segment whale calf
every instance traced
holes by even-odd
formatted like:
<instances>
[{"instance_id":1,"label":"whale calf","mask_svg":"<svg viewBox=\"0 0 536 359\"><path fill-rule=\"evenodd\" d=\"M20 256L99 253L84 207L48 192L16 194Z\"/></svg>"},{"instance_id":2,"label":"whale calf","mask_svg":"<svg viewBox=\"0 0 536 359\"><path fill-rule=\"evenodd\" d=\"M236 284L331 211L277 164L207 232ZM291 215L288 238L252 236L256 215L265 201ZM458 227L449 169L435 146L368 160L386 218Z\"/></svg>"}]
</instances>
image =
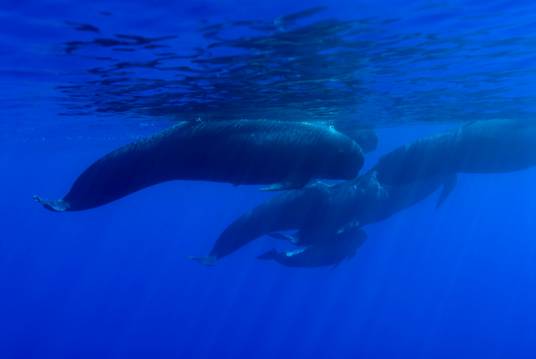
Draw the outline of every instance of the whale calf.
<instances>
[{"instance_id":1,"label":"whale calf","mask_svg":"<svg viewBox=\"0 0 536 359\"><path fill-rule=\"evenodd\" d=\"M348 137L329 127L312 123L256 120L238 120L234 121L200 121L180 123L155 135L134 142L109 153L89 166L75 181L69 191L62 199L49 201L37 196L33 198L46 208L55 211L73 211L89 209L100 206L152 185L171 180L199 180L225 182L237 185L246 184L271 184L270 189L300 188L314 178L338 179L350 179L356 176L364 162L363 152L358 144Z\"/></svg>"},{"instance_id":2,"label":"whale calf","mask_svg":"<svg viewBox=\"0 0 536 359\"><path fill-rule=\"evenodd\" d=\"M219 259L232 253L257 238L267 234L294 229L304 226L308 222L320 218L328 206L330 191L330 186L320 182L316 182L310 185L300 189L285 192L273 197L242 215L230 224L220 235L214 244L208 256L193 256L189 258L206 265L212 265Z\"/></svg>"},{"instance_id":3,"label":"whale calf","mask_svg":"<svg viewBox=\"0 0 536 359\"><path fill-rule=\"evenodd\" d=\"M354 256L357 250L367 238L366 233L361 229L356 226L341 233L335 234L321 242L306 246L302 246L296 249L287 251L278 251L274 249L268 251L258 256L258 259L274 261L282 265L290 267L309 267L336 266L341 262ZM296 244L296 239L291 239L289 239Z\"/></svg>"}]
</instances>

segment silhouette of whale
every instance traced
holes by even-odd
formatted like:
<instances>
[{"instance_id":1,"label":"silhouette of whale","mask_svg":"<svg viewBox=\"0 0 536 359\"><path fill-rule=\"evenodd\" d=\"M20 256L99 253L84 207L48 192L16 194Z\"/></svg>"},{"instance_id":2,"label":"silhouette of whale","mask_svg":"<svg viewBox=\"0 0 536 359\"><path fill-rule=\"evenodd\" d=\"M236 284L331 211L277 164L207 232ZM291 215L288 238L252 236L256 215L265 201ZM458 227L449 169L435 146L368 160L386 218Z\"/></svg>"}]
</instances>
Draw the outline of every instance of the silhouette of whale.
<instances>
[{"instance_id":1,"label":"silhouette of whale","mask_svg":"<svg viewBox=\"0 0 536 359\"><path fill-rule=\"evenodd\" d=\"M362 150L355 141L329 127L312 123L256 120L238 120L234 121L188 122L179 124L157 134L122 147L106 155L87 168L76 180L69 191L62 199L49 201L37 196L33 198L46 208L55 211L73 211L89 209L100 206L152 185L171 180L199 180L227 182L237 185L246 184L273 184L266 189L275 190L302 187L314 178L338 179L350 179L356 176L364 161Z\"/></svg>"},{"instance_id":2,"label":"silhouette of whale","mask_svg":"<svg viewBox=\"0 0 536 359\"><path fill-rule=\"evenodd\" d=\"M299 190L290 191L274 197L239 217L222 232L212 248L208 256L190 257L203 264L212 265L219 259L232 253L248 243L264 235L269 235L275 232L295 230L294 242L302 246L306 246L324 242L351 228L357 228L384 220L401 211L416 204L442 188L437 204L441 205L455 186L456 176L436 176L401 185L382 185L377 179L376 172L368 172L356 179L329 186L319 182Z\"/></svg>"},{"instance_id":3,"label":"silhouette of whale","mask_svg":"<svg viewBox=\"0 0 536 359\"><path fill-rule=\"evenodd\" d=\"M514 120L487 120L472 122L445 133L420 139L408 145L403 146L381 158L373 169L377 173L378 179L382 184L403 184L434 176L447 176L459 173L487 173L508 172L522 170L536 165L536 124Z\"/></svg>"}]
</instances>

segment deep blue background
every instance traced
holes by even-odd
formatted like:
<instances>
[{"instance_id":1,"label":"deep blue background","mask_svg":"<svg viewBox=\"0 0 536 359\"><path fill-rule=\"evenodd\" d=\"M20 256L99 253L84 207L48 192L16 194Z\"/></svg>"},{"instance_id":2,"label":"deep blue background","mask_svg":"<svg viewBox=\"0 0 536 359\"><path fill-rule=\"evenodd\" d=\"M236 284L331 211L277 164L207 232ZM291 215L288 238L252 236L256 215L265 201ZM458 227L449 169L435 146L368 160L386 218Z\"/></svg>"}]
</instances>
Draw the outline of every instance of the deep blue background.
<instances>
[{"instance_id":1,"label":"deep blue background","mask_svg":"<svg viewBox=\"0 0 536 359\"><path fill-rule=\"evenodd\" d=\"M255 256L275 244L265 237L209 269L187 260L186 256L204 254L229 222L270 195L253 188L209 183L175 182L153 187L101 208L83 212L59 214L46 211L31 201L33 193L55 198L62 195L79 172L99 156L141 134L153 132L166 124L140 128L134 120L67 119L56 116L53 88L58 68L75 65L54 53L54 46L65 30L57 24L66 19L86 20L102 9L122 15L123 5L104 3L87 4L3 1L0 26L1 59L0 213L0 358L98 357L287 358L361 357L366 358L534 358L536 354L536 224L534 217L536 206L536 169L504 175L461 175L457 187L442 209L435 210L436 195L386 221L366 228L370 237L354 258L333 269L291 269L256 260ZM304 7L280 2L255 5L244 2L192 2L191 6L173 5L178 15L163 17L168 9L162 1L133 4L116 23L156 32L177 22L186 28L198 18L274 16ZM382 153L422 135L442 130L446 125L409 125L379 129L380 148L368 158L370 164ZM366 4L345 2L333 10L361 9L363 13L405 13L400 3ZM491 2L499 10L507 3ZM515 25L516 18L502 20ZM452 11L463 11L462 3Z\"/></svg>"}]
</instances>

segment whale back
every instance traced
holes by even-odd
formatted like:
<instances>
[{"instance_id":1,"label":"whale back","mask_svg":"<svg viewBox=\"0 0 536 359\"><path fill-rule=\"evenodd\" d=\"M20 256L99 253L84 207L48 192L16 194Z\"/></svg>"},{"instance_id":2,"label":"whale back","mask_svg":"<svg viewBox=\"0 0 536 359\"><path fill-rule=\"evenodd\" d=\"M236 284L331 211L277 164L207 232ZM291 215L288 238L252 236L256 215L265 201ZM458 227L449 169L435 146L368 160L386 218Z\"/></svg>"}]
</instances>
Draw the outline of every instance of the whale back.
<instances>
[{"instance_id":1,"label":"whale back","mask_svg":"<svg viewBox=\"0 0 536 359\"><path fill-rule=\"evenodd\" d=\"M313 178L348 179L355 177L363 164L364 158L360 147L348 137L326 126L298 122L237 120L233 121L207 122L199 121L181 123L159 133L123 146L99 159L87 168L76 180L63 200L66 210L82 210L105 204L147 187L170 180L199 180L225 182L236 184L280 184L281 188L300 188Z\"/></svg>"},{"instance_id":2,"label":"whale back","mask_svg":"<svg viewBox=\"0 0 536 359\"><path fill-rule=\"evenodd\" d=\"M528 122L516 120L499 120L476 121L463 126L459 131L460 142L455 155L458 159L457 167L460 172L480 173L510 172L524 169L536 165L536 126Z\"/></svg>"},{"instance_id":3,"label":"whale back","mask_svg":"<svg viewBox=\"0 0 536 359\"><path fill-rule=\"evenodd\" d=\"M213 246L210 255L219 258L229 255L243 246L259 237L275 232L297 229L320 220L328 205L330 186L321 183L317 183L298 190L289 191L276 196L244 214L231 223L221 234Z\"/></svg>"}]
</instances>

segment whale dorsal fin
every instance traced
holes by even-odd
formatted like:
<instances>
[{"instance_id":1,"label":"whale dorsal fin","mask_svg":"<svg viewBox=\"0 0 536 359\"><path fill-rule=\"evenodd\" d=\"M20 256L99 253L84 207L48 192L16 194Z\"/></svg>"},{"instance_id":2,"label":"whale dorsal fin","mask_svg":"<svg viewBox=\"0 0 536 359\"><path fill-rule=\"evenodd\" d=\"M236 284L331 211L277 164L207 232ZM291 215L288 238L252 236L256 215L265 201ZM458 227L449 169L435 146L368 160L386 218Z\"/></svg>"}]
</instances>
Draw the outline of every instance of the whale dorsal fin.
<instances>
[{"instance_id":1,"label":"whale dorsal fin","mask_svg":"<svg viewBox=\"0 0 536 359\"><path fill-rule=\"evenodd\" d=\"M436 204L436 208L437 208L441 207L455 187L457 183L457 175L455 174L448 177L447 178L444 183L443 188L439 196L438 200Z\"/></svg>"}]
</instances>

